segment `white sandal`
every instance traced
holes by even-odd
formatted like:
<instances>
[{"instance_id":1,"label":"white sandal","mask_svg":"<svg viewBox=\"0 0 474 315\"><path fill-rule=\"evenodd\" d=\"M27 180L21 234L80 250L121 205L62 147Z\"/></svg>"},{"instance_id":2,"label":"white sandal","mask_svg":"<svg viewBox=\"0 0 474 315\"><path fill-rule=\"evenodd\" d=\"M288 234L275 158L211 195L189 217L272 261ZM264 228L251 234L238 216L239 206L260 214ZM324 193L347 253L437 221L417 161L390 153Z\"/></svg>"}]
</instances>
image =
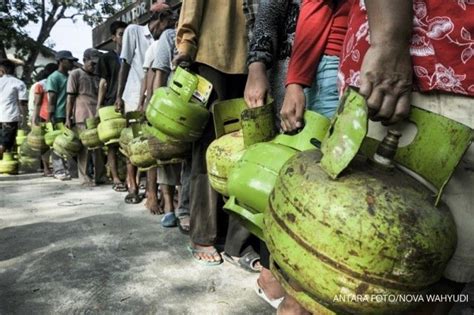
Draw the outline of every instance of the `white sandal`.
<instances>
[{"instance_id":1,"label":"white sandal","mask_svg":"<svg viewBox=\"0 0 474 315\"><path fill-rule=\"evenodd\" d=\"M284 297L279 298L275 299L271 299L268 297L260 286L257 280L255 283L255 288L254 288L257 295L270 305L275 309L277 309L279 305L280 305L284 298Z\"/></svg>"}]
</instances>

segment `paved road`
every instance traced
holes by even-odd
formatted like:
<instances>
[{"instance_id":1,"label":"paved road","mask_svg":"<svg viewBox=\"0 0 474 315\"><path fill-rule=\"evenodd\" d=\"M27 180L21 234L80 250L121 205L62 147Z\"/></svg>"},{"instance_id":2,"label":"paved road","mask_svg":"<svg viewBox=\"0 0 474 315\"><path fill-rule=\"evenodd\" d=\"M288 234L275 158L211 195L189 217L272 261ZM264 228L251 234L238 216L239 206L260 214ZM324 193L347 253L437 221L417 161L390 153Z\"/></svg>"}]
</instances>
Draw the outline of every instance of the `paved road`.
<instances>
[{"instance_id":1,"label":"paved road","mask_svg":"<svg viewBox=\"0 0 474 315\"><path fill-rule=\"evenodd\" d=\"M185 248L189 239L176 229L164 229L159 226L159 216L151 216L142 205L127 205L123 203L124 193L116 193L108 186L92 188L81 188L76 181L62 182L49 178L25 176L0 177L0 314L219 314L274 314L273 310L257 297L252 289L257 276L227 264L216 267L206 267L194 262Z\"/></svg>"}]
</instances>

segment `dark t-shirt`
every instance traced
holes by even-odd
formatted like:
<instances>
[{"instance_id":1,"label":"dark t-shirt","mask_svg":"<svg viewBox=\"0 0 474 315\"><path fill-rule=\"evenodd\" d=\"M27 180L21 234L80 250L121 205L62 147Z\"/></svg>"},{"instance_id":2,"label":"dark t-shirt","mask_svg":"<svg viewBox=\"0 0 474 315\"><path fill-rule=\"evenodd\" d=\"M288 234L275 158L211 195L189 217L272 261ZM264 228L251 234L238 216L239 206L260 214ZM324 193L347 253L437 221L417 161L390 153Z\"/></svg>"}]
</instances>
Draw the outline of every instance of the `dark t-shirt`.
<instances>
[{"instance_id":1,"label":"dark t-shirt","mask_svg":"<svg viewBox=\"0 0 474 315\"><path fill-rule=\"evenodd\" d=\"M99 60L97 66L97 75L107 81L107 87L106 94L104 100L104 105L111 105L115 103L118 85L118 79L120 67L120 60L118 55L113 51L108 51L107 53L102 55Z\"/></svg>"}]
</instances>

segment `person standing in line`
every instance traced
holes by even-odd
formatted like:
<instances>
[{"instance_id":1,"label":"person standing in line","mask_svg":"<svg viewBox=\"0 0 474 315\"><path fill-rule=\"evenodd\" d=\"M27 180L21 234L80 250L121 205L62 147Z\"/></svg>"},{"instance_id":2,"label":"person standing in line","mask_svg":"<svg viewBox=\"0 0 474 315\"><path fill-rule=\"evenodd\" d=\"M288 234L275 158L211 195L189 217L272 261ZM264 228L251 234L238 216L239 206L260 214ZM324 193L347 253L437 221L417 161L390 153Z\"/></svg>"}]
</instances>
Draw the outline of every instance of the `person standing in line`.
<instances>
[{"instance_id":1,"label":"person standing in line","mask_svg":"<svg viewBox=\"0 0 474 315\"><path fill-rule=\"evenodd\" d=\"M13 147L15 142L16 132L21 124L25 123L25 119L27 114L27 104L28 96L26 86L23 81L19 80L14 76L15 70L15 64L11 61L7 59L1 59L0 62L0 118L0 159L3 158L3 152L10 152Z\"/></svg>"},{"instance_id":2,"label":"person standing in line","mask_svg":"<svg viewBox=\"0 0 474 315\"><path fill-rule=\"evenodd\" d=\"M119 74L117 93L115 103L116 110L126 113L139 110L140 89L144 75L143 68L145 53L154 40L158 39L163 31L170 27L170 19L173 15L171 10L168 5L162 2L157 2L151 6L150 11L152 14L150 20L147 25L143 26L139 25L129 25L124 32L122 48L120 57L122 61ZM138 187L136 179L137 168L132 165L128 159L127 164L127 181L128 193L125 199L125 203L140 203L142 199L138 192Z\"/></svg>"},{"instance_id":3,"label":"person standing in line","mask_svg":"<svg viewBox=\"0 0 474 315\"><path fill-rule=\"evenodd\" d=\"M126 22L119 21L115 21L111 23L109 30L113 41L115 45L114 49L107 52L100 57L97 66L97 71L100 78L97 105L97 111L104 106L114 105L118 86L118 79L121 63L120 56L124 32L127 26ZM119 152L117 144L110 144L108 148L107 162L110 168L113 184L112 188L118 192L123 192L127 190L124 183L123 184L118 175L118 169L117 160Z\"/></svg>"},{"instance_id":4,"label":"person standing in line","mask_svg":"<svg viewBox=\"0 0 474 315\"><path fill-rule=\"evenodd\" d=\"M66 121L67 80L69 71L73 69L74 63L79 60L74 57L70 51L64 51L58 51L55 57L58 63L58 69L47 78L46 88L48 92L48 104L46 118L46 122L58 123L60 122L65 123ZM52 152L53 173L55 178L62 180L70 180L72 171L75 173L76 164L73 159L69 159L66 161L56 154L57 153Z\"/></svg>"},{"instance_id":5,"label":"person standing in line","mask_svg":"<svg viewBox=\"0 0 474 315\"><path fill-rule=\"evenodd\" d=\"M97 100L98 94L99 78L95 73L96 66L101 54L97 49L89 48L84 51L83 59L84 67L73 70L68 77L67 90L66 124L67 129L73 127L78 134L86 129L86 121L87 119L96 117ZM94 178L91 178L88 173L90 156L90 150L82 145L77 158L78 164L78 174L81 185L91 187L105 182L104 164L102 150L101 148L93 150L92 155Z\"/></svg>"},{"instance_id":6,"label":"person standing in line","mask_svg":"<svg viewBox=\"0 0 474 315\"><path fill-rule=\"evenodd\" d=\"M174 66L191 64L192 69L212 83L214 89L208 103L242 97L246 79L247 34L242 0L232 1L208 0L183 0L176 38L178 53L172 62ZM205 126L202 138L193 143L192 158L190 208L191 218L190 226L191 244L188 248L196 261L208 265L216 265L222 263L222 258L215 248L219 228L226 226L219 226L218 220L223 206L222 200L218 193L210 187L206 166L205 153L209 145L216 138L212 117ZM240 223L236 217L230 215L225 246L225 253L232 259L256 254L249 242L250 234ZM252 259L254 265L258 265L258 259Z\"/></svg>"},{"instance_id":7,"label":"person standing in line","mask_svg":"<svg viewBox=\"0 0 474 315\"><path fill-rule=\"evenodd\" d=\"M31 88L33 92L34 101L34 106L31 120L31 124L35 126L39 125L40 123L46 121L47 117L48 97L48 93L46 87L47 78L55 71L58 69L58 65L54 63L50 63L45 66L38 76L39 81L34 84ZM44 176L47 177L52 176L53 174L50 169L49 158L51 154L51 150L49 150L42 155L43 171Z\"/></svg>"}]
</instances>

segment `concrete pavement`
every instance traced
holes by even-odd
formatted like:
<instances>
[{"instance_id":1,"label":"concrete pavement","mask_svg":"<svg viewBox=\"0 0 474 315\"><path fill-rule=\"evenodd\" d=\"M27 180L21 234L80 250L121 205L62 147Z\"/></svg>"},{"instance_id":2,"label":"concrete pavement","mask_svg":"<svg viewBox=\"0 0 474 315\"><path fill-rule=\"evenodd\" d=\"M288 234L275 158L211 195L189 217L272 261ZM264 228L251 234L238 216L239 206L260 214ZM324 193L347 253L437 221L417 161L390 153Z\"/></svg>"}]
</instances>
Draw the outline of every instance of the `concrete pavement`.
<instances>
[{"instance_id":1,"label":"concrete pavement","mask_svg":"<svg viewBox=\"0 0 474 315\"><path fill-rule=\"evenodd\" d=\"M273 309L258 298L252 290L257 276L225 263L217 267L208 267L196 263L186 249L188 238L175 229L163 229L159 224L160 216L151 216L142 204L129 206L122 201L126 193L115 193L109 185L92 188L81 188L77 180L62 182L53 179L34 176L2 176L0 180L0 314L222 314L274 314Z\"/></svg>"}]
</instances>

